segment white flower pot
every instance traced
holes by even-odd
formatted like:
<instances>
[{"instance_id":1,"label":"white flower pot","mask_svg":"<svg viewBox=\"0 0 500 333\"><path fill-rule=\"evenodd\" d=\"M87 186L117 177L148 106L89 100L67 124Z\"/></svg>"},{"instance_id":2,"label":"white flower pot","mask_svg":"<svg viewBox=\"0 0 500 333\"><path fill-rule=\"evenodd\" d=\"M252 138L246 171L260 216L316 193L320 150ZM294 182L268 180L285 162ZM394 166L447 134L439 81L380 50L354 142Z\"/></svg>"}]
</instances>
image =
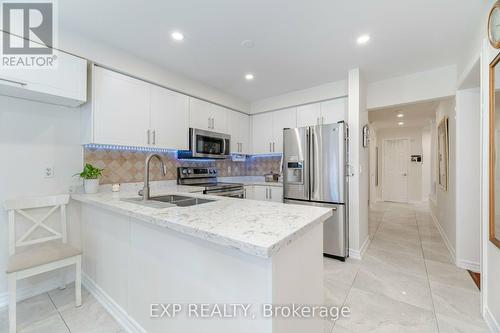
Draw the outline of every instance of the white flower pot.
<instances>
[{"instance_id":1,"label":"white flower pot","mask_svg":"<svg viewBox=\"0 0 500 333\"><path fill-rule=\"evenodd\" d=\"M99 179L84 179L84 187L85 193L89 194L93 194L98 192L99 184Z\"/></svg>"}]
</instances>

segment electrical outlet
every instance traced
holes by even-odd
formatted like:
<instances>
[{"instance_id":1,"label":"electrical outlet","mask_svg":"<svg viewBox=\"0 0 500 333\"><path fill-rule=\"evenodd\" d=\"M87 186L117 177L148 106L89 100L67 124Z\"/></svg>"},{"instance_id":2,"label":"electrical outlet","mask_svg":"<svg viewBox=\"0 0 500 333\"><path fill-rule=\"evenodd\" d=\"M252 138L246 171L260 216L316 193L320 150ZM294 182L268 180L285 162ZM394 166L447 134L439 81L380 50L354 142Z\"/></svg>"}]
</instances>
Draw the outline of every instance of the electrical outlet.
<instances>
[{"instance_id":1,"label":"electrical outlet","mask_svg":"<svg viewBox=\"0 0 500 333\"><path fill-rule=\"evenodd\" d=\"M53 178L54 176L54 167L46 167L44 170L44 177L47 178Z\"/></svg>"}]
</instances>

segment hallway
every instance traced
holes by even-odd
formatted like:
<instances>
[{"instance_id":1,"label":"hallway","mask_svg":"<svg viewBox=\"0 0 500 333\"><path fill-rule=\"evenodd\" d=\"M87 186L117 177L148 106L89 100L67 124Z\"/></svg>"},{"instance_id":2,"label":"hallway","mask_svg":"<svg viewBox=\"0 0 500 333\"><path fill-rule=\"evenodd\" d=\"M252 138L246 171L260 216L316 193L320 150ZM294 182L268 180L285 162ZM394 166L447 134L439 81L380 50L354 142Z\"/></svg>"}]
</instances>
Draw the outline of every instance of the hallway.
<instances>
[{"instance_id":1,"label":"hallway","mask_svg":"<svg viewBox=\"0 0 500 333\"><path fill-rule=\"evenodd\" d=\"M350 259L345 263L324 258L326 303L351 306L351 316L325 325L325 332L344 333L385 332L489 332L480 313L480 293L466 270L458 268L454 265L447 249L434 223L427 207L416 205L388 203L378 203L370 212L370 231L371 244L362 261Z\"/></svg>"}]
</instances>

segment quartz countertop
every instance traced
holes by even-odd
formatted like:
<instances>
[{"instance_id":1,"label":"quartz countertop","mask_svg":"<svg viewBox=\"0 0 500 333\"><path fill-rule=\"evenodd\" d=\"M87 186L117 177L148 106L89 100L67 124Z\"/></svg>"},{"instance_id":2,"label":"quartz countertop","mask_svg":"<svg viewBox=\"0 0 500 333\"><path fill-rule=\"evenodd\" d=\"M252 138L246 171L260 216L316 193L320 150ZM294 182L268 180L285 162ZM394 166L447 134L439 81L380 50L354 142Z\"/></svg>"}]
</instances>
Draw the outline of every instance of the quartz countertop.
<instances>
[{"instance_id":1,"label":"quartz countertop","mask_svg":"<svg viewBox=\"0 0 500 333\"><path fill-rule=\"evenodd\" d=\"M235 183L240 183L246 185L271 186L282 187L283 185L281 177L278 182L266 182L264 176L235 176L233 177L218 177L218 180L222 182Z\"/></svg>"},{"instance_id":2,"label":"quartz countertop","mask_svg":"<svg viewBox=\"0 0 500 333\"><path fill-rule=\"evenodd\" d=\"M268 258L275 254L283 247L297 239L332 215L331 209L308 206L249 200L191 193L187 196L216 200L211 202L189 207L181 207L155 208L121 200L139 197L133 192L124 192L114 193L106 192L95 194L72 194L72 199L90 205L102 208L126 216L169 229L227 247L240 250L245 253L259 257ZM182 194L184 189L192 193L193 187L184 188L179 186L152 191L152 196L172 194Z\"/></svg>"}]
</instances>

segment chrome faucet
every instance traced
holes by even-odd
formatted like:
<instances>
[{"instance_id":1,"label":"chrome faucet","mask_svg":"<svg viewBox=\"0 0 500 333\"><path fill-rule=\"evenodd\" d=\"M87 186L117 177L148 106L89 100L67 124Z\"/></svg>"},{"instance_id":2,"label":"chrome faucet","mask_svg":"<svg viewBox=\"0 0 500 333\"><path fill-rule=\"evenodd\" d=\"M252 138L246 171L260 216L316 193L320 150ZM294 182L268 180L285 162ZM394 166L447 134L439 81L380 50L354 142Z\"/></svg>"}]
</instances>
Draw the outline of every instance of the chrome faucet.
<instances>
[{"instance_id":1,"label":"chrome faucet","mask_svg":"<svg viewBox=\"0 0 500 333\"><path fill-rule=\"evenodd\" d=\"M146 157L145 164L144 182L144 186L142 190L140 190L138 194L143 197L144 202L145 201L150 199L149 177L150 162L153 157L155 157L159 160L161 164L161 168L163 176L167 175L166 174L166 168L164 163L160 155L156 154L151 154Z\"/></svg>"}]
</instances>

